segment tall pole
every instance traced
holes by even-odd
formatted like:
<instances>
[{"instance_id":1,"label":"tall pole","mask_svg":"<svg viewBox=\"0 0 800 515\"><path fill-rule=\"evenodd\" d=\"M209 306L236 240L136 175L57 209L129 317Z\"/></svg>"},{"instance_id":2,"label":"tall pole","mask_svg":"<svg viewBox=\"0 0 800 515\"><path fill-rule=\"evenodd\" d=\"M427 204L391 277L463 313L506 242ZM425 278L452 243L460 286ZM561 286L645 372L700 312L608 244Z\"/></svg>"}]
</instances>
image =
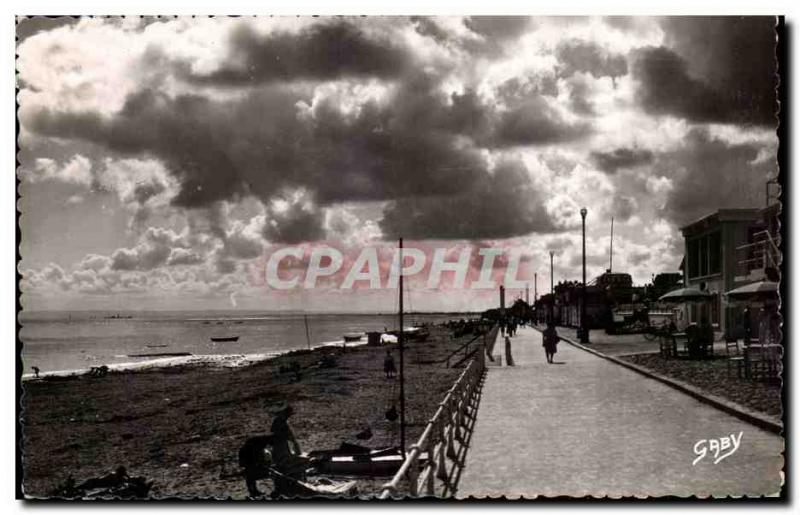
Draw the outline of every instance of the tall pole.
<instances>
[{"instance_id":1,"label":"tall pole","mask_svg":"<svg viewBox=\"0 0 800 515\"><path fill-rule=\"evenodd\" d=\"M537 292L538 282L538 277L536 272L534 275L534 304L538 298Z\"/></svg>"},{"instance_id":2,"label":"tall pole","mask_svg":"<svg viewBox=\"0 0 800 515\"><path fill-rule=\"evenodd\" d=\"M308 319L307 314L304 314L305 332L306 332L307 344L309 351L311 347L309 330Z\"/></svg>"},{"instance_id":3,"label":"tall pole","mask_svg":"<svg viewBox=\"0 0 800 515\"><path fill-rule=\"evenodd\" d=\"M549 251L550 257L550 268L551 288L550 292L551 296L550 309L550 321L554 322L553 317L554 319L554 305L555 301L554 292L553 266L554 250Z\"/></svg>"},{"instance_id":4,"label":"tall pole","mask_svg":"<svg viewBox=\"0 0 800 515\"><path fill-rule=\"evenodd\" d=\"M587 209L583 207L580 212L582 219L582 286L581 307L580 334L579 338L581 343L589 343L589 333L586 322L586 221Z\"/></svg>"},{"instance_id":5,"label":"tall pole","mask_svg":"<svg viewBox=\"0 0 800 515\"><path fill-rule=\"evenodd\" d=\"M401 237L399 241L399 331L398 335L399 355L400 396L400 441L401 451L404 459L406 454L405 427L405 403L404 380L404 321L403 312L404 308L403 301L403 241Z\"/></svg>"},{"instance_id":6,"label":"tall pole","mask_svg":"<svg viewBox=\"0 0 800 515\"><path fill-rule=\"evenodd\" d=\"M613 269L613 233L614 223L614 219L612 216L611 221L611 226L610 247L610 252L609 269L609 273L612 273Z\"/></svg>"}]
</instances>

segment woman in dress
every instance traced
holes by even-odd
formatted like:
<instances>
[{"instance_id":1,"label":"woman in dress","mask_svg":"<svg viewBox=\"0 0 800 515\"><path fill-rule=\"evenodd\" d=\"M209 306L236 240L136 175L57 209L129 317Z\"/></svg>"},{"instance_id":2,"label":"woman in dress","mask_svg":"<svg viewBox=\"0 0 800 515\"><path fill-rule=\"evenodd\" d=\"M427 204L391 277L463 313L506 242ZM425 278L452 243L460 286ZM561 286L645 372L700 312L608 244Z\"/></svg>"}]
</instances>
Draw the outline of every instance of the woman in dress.
<instances>
[{"instance_id":1,"label":"woman in dress","mask_svg":"<svg viewBox=\"0 0 800 515\"><path fill-rule=\"evenodd\" d=\"M555 325L552 321L549 321L546 328L543 333L543 345L546 355L547 363L553 363L553 357L557 350L557 344L559 340Z\"/></svg>"}]
</instances>

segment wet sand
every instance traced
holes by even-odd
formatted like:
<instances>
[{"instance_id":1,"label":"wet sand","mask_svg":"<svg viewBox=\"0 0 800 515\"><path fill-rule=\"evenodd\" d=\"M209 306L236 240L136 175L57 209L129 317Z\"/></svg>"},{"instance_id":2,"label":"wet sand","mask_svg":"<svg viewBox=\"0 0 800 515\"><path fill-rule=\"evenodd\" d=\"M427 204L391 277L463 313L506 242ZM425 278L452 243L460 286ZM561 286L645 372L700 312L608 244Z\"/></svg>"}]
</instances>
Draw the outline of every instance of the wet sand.
<instances>
[{"instance_id":1,"label":"wet sand","mask_svg":"<svg viewBox=\"0 0 800 515\"><path fill-rule=\"evenodd\" d=\"M248 436L268 433L274 410L287 400L296 409L291 421L303 451L337 448L343 440L376 448L399 444L398 424L385 421L385 412L400 393L398 383L385 377L382 363L387 349L392 349L397 361L398 354L395 343L378 347L332 348L299 351L241 368L182 366L137 371L113 372L103 378L75 377L26 382L23 400L25 433L24 456L24 491L29 496L45 496L70 474L78 481L106 472L122 464L133 474L155 481L152 497L195 496L239 499L247 497L243 479L232 476L238 471L237 450ZM444 359L471 337L452 339L444 328L435 328L428 342L407 344L406 369L407 443L415 442L462 369L445 367ZM361 495L374 493L388 478L358 482ZM333 356L338 365L330 369L317 366L322 356ZM357 440L355 435L369 426L374 434L370 440ZM280 371L293 361L299 363L300 373ZM266 481L261 490L270 490Z\"/></svg>"}]
</instances>

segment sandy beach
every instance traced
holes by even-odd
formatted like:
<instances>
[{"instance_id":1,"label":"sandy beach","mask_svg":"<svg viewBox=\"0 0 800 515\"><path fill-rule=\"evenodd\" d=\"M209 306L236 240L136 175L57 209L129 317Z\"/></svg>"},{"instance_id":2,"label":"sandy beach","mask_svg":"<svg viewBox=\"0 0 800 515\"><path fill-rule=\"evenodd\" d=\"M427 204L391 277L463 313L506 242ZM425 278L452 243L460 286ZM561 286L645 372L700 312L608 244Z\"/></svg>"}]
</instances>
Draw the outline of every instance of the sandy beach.
<instances>
[{"instance_id":1,"label":"sandy beach","mask_svg":"<svg viewBox=\"0 0 800 515\"><path fill-rule=\"evenodd\" d=\"M151 493L152 497L193 496L240 499L247 497L243 479L236 478L238 449L248 436L268 433L274 410L285 401L291 402L297 412L291 421L304 451L335 448L345 441L377 448L399 443L398 423L386 422L384 414L398 394L397 382L384 378L383 361L387 349L398 355L395 343L377 347L325 348L294 352L237 369L186 365L109 373L106 377L67 377L25 382L24 407L25 440L24 449L24 490L28 496L45 496L70 474L78 481L124 465L131 475L140 475L156 482ZM407 440L415 441L462 369L445 367L444 359L471 337L452 339L446 329L436 327L426 343L408 343L406 355ZM387 479L359 481L359 493L365 496L375 492ZM338 364L330 369L317 366L323 356L333 356ZM366 441L356 439L355 435L369 426L374 436ZM284 371L294 361L299 365L299 373Z\"/></svg>"}]
</instances>

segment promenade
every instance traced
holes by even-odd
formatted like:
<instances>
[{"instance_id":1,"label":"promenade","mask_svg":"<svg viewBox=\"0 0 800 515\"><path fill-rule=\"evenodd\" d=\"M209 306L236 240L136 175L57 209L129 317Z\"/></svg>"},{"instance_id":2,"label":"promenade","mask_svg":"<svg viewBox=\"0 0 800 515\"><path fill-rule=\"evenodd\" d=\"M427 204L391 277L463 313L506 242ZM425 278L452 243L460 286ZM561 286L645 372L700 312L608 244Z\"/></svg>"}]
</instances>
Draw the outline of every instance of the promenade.
<instances>
[{"instance_id":1,"label":"promenade","mask_svg":"<svg viewBox=\"0 0 800 515\"><path fill-rule=\"evenodd\" d=\"M456 491L456 498L482 497L591 496L715 496L770 495L780 491L783 439L700 402L676 390L561 341L554 365L546 364L539 331L525 327L512 340L513 367L489 367L464 469ZM694 446L699 440L725 437L743 432L739 450L718 463L710 455L693 466ZM501 354L505 344L499 337L494 353Z\"/></svg>"}]
</instances>

